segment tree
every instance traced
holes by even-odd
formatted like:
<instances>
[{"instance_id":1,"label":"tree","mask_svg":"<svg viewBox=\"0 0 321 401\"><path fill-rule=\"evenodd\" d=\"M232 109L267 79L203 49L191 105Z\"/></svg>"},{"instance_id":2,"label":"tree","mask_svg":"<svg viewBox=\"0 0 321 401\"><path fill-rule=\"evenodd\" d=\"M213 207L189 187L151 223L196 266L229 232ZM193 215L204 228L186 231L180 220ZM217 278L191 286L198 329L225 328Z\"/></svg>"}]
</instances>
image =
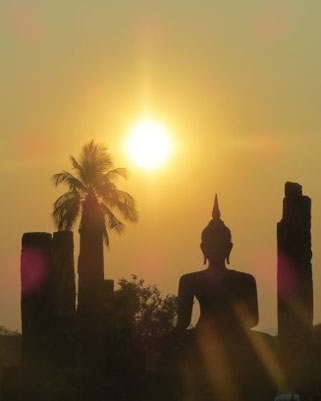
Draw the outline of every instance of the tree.
<instances>
[{"instance_id":1,"label":"tree","mask_svg":"<svg viewBox=\"0 0 321 401\"><path fill-rule=\"evenodd\" d=\"M81 214L80 229L86 229L83 224L87 224L92 228L101 230L104 239L107 246L109 246L109 238L107 228L120 234L124 231L125 225L116 215L115 211L119 213L125 220L132 222L136 222L138 218L134 198L128 193L117 189L116 182L119 177L127 179L128 173L127 169L123 168L114 168L112 158L106 147L96 144L93 140L83 146L79 161L72 156L70 158L74 174L66 171L56 174L51 178L56 186L63 184L67 185L68 191L58 198L54 204L53 211L53 215L56 226L58 230L70 230L74 225ZM88 220L88 217L93 217L93 220Z\"/></svg>"},{"instance_id":2,"label":"tree","mask_svg":"<svg viewBox=\"0 0 321 401\"><path fill-rule=\"evenodd\" d=\"M0 336L20 336L20 333L16 330L11 330L7 328L4 326L0 325Z\"/></svg>"},{"instance_id":3,"label":"tree","mask_svg":"<svg viewBox=\"0 0 321 401\"><path fill-rule=\"evenodd\" d=\"M83 146L79 160L70 155L73 173L66 171L56 174L51 178L56 186L63 184L68 187L68 191L58 198L53 206L53 217L58 231L71 229L79 218L80 220L79 228L80 236L80 251L78 264L79 286L78 309L93 310L93 303L97 307L104 277L103 242L109 247L109 230L114 231L120 234L125 230L125 224L119 217L131 222L137 222L138 216L134 198L128 193L118 189L116 183L119 178L127 179L128 171L124 168L115 168L110 154L105 147L96 144L93 140Z\"/></svg>"},{"instance_id":4,"label":"tree","mask_svg":"<svg viewBox=\"0 0 321 401\"><path fill-rule=\"evenodd\" d=\"M114 310L122 315L120 317L127 325L131 326L133 332L134 342L142 350L147 354L160 351L164 344L163 343L168 341L169 337L173 332L175 328L177 319L177 296L168 294L164 298L157 286L146 284L144 279L138 279L136 275L132 275L132 279L130 280L123 278L118 281L119 289L114 292Z\"/></svg>"}]
</instances>

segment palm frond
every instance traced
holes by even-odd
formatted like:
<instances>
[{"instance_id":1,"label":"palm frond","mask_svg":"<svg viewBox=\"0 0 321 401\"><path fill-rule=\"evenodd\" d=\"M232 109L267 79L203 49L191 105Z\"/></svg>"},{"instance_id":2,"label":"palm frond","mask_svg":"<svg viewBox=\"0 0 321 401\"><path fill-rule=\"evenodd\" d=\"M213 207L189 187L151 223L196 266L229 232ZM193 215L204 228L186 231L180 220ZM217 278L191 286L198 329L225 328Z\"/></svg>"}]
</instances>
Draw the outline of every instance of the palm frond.
<instances>
[{"instance_id":1,"label":"palm frond","mask_svg":"<svg viewBox=\"0 0 321 401\"><path fill-rule=\"evenodd\" d=\"M103 239L107 247L109 248L109 244L110 244L108 233L106 228L106 224L105 223L104 229L102 235L103 235Z\"/></svg>"},{"instance_id":2,"label":"palm frond","mask_svg":"<svg viewBox=\"0 0 321 401\"><path fill-rule=\"evenodd\" d=\"M59 231L64 230L70 230L77 219L80 211L81 201L81 197L78 191L69 191L61 196L57 199L53 206L53 210L52 214L56 226Z\"/></svg>"},{"instance_id":3,"label":"palm frond","mask_svg":"<svg viewBox=\"0 0 321 401\"><path fill-rule=\"evenodd\" d=\"M84 176L82 167L78 161L77 162L76 158L71 155L70 154L70 158L72 165L72 167L76 172L79 178L83 181L84 181Z\"/></svg>"},{"instance_id":4,"label":"palm frond","mask_svg":"<svg viewBox=\"0 0 321 401\"><path fill-rule=\"evenodd\" d=\"M133 197L128 193L124 191L119 190L111 183L109 190L101 193L102 198L105 204L116 210L118 210L125 219L134 223L138 221L138 214L136 208L136 203Z\"/></svg>"},{"instance_id":5,"label":"palm frond","mask_svg":"<svg viewBox=\"0 0 321 401\"><path fill-rule=\"evenodd\" d=\"M116 185L112 182L106 179L106 176L105 179L97 185L96 185L94 189L97 194L97 195L105 200L113 198L113 195L112 195L114 191L117 191L117 189ZM109 201L106 202L109 203Z\"/></svg>"},{"instance_id":6,"label":"palm frond","mask_svg":"<svg viewBox=\"0 0 321 401\"><path fill-rule=\"evenodd\" d=\"M124 202L118 202L117 207L117 208L122 216L124 217L124 219L129 221L135 223L138 221L138 214L136 208Z\"/></svg>"},{"instance_id":7,"label":"palm frond","mask_svg":"<svg viewBox=\"0 0 321 401\"><path fill-rule=\"evenodd\" d=\"M125 168L116 168L109 171L105 174L104 175L104 181L110 182L114 182L115 181L120 177L127 179L128 177L128 170Z\"/></svg>"},{"instance_id":8,"label":"palm frond","mask_svg":"<svg viewBox=\"0 0 321 401\"><path fill-rule=\"evenodd\" d=\"M52 180L55 186L57 186L64 183L64 184L68 185L69 189L72 191L77 191L75 190L81 191L85 191L85 187L83 183L80 180L70 173L66 171L56 174L52 175Z\"/></svg>"},{"instance_id":9,"label":"palm frond","mask_svg":"<svg viewBox=\"0 0 321 401\"><path fill-rule=\"evenodd\" d=\"M117 190L117 192L119 199L120 200L125 203L132 207L136 207L136 203L135 200L132 195L131 196L128 192L120 190Z\"/></svg>"},{"instance_id":10,"label":"palm frond","mask_svg":"<svg viewBox=\"0 0 321 401\"><path fill-rule=\"evenodd\" d=\"M80 164L85 182L90 185L96 185L101 182L102 175L105 174L109 170L113 168L113 163L112 158L106 147L101 145L97 144L92 140L82 148L82 152L80 158Z\"/></svg>"},{"instance_id":11,"label":"palm frond","mask_svg":"<svg viewBox=\"0 0 321 401\"><path fill-rule=\"evenodd\" d=\"M125 228L125 224L117 218L115 214L108 208L108 206L103 203L100 203L100 205L101 209L105 216L106 221L108 228L112 230L118 232L116 233L121 234L124 232Z\"/></svg>"}]
</instances>

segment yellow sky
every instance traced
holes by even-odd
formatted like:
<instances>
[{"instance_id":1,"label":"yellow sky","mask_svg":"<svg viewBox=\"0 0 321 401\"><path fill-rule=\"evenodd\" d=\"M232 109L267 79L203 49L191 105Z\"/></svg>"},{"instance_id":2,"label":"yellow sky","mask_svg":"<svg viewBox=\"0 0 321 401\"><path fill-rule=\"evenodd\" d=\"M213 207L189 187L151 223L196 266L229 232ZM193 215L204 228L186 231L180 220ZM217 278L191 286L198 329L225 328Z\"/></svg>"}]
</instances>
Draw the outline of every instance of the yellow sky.
<instances>
[{"instance_id":1,"label":"yellow sky","mask_svg":"<svg viewBox=\"0 0 321 401\"><path fill-rule=\"evenodd\" d=\"M120 238L112 235L110 252L106 252L106 276L116 279L135 273L160 286L164 292L176 292L179 275L202 268L202 257L199 249L200 233L210 218L214 194L218 192L224 221L232 231L234 246L230 266L255 274L258 284L261 320L260 328L276 327L276 223L281 216L284 181L289 180L300 182L306 194L312 197L315 294L321 291L320 254L321 191L319 186L321 121L319 117L321 54L319 50L321 4L317 1L275 1L271 0L179 1L162 0L146 1L120 0L98 1L18 1L3 0L0 5L1 91L0 179L2 184L0 216L0 323L12 328L19 327L19 256L21 234L26 231L52 231L51 206L59 192L48 181L52 174L68 167L68 154L77 155L82 145L92 138L107 145L114 156L117 166L131 166L123 146L130 128L146 111L169 126L178 148L166 168L149 173L132 168L130 180L122 186L136 197L141 219ZM316 296L315 321L321 321L321 304Z\"/></svg>"}]
</instances>

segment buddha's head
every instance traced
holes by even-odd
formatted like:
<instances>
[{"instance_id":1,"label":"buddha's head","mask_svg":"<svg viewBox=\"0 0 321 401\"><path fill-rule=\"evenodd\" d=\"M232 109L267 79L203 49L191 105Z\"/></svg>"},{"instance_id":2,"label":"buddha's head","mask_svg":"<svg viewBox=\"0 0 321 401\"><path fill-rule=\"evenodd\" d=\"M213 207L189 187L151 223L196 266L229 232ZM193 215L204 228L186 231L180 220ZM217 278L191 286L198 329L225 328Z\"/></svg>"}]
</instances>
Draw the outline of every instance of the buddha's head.
<instances>
[{"instance_id":1,"label":"buddha's head","mask_svg":"<svg viewBox=\"0 0 321 401\"><path fill-rule=\"evenodd\" d=\"M220 214L217 195L216 194L212 215L212 219L207 226L203 231L201 237L201 249L203 253L204 257L204 263L205 265L207 260L211 263L222 263L226 262L229 263L229 258L233 245L231 238L231 232L221 219Z\"/></svg>"}]
</instances>

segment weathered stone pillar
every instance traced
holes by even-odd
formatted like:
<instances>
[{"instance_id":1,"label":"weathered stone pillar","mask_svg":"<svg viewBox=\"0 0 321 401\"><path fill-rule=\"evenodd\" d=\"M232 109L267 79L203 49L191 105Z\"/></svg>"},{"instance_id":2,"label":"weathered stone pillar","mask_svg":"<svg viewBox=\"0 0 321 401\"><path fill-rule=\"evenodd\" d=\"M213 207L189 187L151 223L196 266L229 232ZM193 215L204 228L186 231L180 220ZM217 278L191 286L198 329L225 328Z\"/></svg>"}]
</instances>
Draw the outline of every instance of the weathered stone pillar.
<instances>
[{"instance_id":1,"label":"weathered stone pillar","mask_svg":"<svg viewBox=\"0 0 321 401\"><path fill-rule=\"evenodd\" d=\"M54 274L54 329L53 331L55 350L53 357L56 366L61 367L73 366L75 364L76 340L75 301L76 294L75 285L74 256L74 250L73 233L70 231L59 231L54 233L52 242Z\"/></svg>"},{"instance_id":2,"label":"weathered stone pillar","mask_svg":"<svg viewBox=\"0 0 321 401\"><path fill-rule=\"evenodd\" d=\"M35 366L40 366L48 363L50 346L50 341L53 323L53 270L52 261L51 234L45 233L25 233L22 239L21 268L21 287L22 285L21 298L22 330L22 356L24 365Z\"/></svg>"},{"instance_id":3,"label":"weathered stone pillar","mask_svg":"<svg viewBox=\"0 0 321 401\"><path fill-rule=\"evenodd\" d=\"M287 182L285 186L285 197L283 203L283 216L277 227L278 264L277 277L278 303L278 326L280 355L291 391L298 391L303 395L313 390L314 369L313 358L313 289L311 260L312 256L311 245L311 198L302 195L302 188L299 184Z\"/></svg>"},{"instance_id":4,"label":"weathered stone pillar","mask_svg":"<svg viewBox=\"0 0 321 401\"><path fill-rule=\"evenodd\" d=\"M55 314L62 316L75 314L75 283L74 260L74 250L73 233L70 231L59 231L54 233L53 238L54 273L55 289L54 297L55 299Z\"/></svg>"}]
</instances>

